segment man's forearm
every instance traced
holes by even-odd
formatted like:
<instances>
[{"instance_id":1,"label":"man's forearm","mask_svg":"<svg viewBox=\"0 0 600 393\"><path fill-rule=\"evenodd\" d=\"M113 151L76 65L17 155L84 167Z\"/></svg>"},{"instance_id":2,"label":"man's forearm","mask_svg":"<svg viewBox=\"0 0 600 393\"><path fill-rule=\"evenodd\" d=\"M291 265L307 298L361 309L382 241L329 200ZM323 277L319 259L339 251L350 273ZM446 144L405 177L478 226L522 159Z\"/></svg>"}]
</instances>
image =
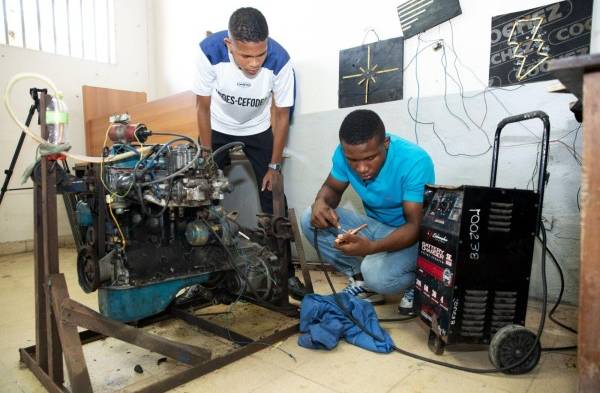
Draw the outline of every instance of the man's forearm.
<instances>
[{"instance_id":1,"label":"man's forearm","mask_svg":"<svg viewBox=\"0 0 600 393\"><path fill-rule=\"evenodd\" d=\"M273 132L273 148L271 160L271 163L282 163L283 150L285 146L287 139L289 128L289 111L279 109L281 110L274 111L277 113L275 121L272 122L273 126L272 130Z\"/></svg>"},{"instance_id":2,"label":"man's forearm","mask_svg":"<svg viewBox=\"0 0 600 393\"><path fill-rule=\"evenodd\" d=\"M202 146L210 148L212 143L210 121L204 116L198 114L199 139L200 143Z\"/></svg>"},{"instance_id":3,"label":"man's forearm","mask_svg":"<svg viewBox=\"0 0 600 393\"><path fill-rule=\"evenodd\" d=\"M212 129L211 131L210 112L210 100L209 98L197 96L196 108L197 120L199 136L199 141L202 146L206 147L211 148L212 139L211 137Z\"/></svg>"},{"instance_id":4,"label":"man's forearm","mask_svg":"<svg viewBox=\"0 0 600 393\"><path fill-rule=\"evenodd\" d=\"M397 251L408 247L414 244L418 239L419 226L414 223L406 223L406 224L392 232L385 238L377 240L371 242L372 249L370 250L369 254L373 254L381 252L386 252Z\"/></svg>"},{"instance_id":5,"label":"man's forearm","mask_svg":"<svg viewBox=\"0 0 600 393\"><path fill-rule=\"evenodd\" d=\"M326 183L323 184L316 197L315 202L319 201L323 202L333 209L337 208L341 199L341 195L340 195L328 185Z\"/></svg>"}]
</instances>

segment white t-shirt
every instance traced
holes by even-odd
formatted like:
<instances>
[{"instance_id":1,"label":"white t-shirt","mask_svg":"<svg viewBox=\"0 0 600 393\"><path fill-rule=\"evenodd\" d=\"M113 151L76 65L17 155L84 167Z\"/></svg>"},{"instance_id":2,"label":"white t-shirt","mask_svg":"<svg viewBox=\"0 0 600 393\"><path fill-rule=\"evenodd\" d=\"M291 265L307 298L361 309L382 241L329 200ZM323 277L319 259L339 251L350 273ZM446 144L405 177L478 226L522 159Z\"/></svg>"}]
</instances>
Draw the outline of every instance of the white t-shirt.
<instances>
[{"instance_id":1,"label":"white t-shirt","mask_svg":"<svg viewBox=\"0 0 600 393\"><path fill-rule=\"evenodd\" d=\"M250 79L237 67L223 40L228 36L228 31L222 31L211 35L202 41L199 45L196 57L196 71L192 90L196 95L205 96L211 96L211 128L224 134L245 136L260 133L270 128L270 112L272 97L278 107L290 107L294 106L295 84L294 73L289 56L285 49L273 39L268 38L267 45L267 56L259 73Z\"/></svg>"}]
</instances>

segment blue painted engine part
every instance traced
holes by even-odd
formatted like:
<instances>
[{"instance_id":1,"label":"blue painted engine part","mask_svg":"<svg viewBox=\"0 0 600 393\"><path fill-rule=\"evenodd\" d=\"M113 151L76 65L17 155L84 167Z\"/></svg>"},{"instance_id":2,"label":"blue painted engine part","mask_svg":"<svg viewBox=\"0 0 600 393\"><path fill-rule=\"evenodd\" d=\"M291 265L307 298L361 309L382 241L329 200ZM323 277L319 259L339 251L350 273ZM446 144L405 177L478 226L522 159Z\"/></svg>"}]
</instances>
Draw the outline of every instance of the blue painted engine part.
<instances>
[{"instance_id":1,"label":"blue painted engine part","mask_svg":"<svg viewBox=\"0 0 600 393\"><path fill-rule=\"evenodd\" d=\"M91 211L87 203L81 200L77 202L76 209L76 217L78 225L82 227L87 227L93 224L93 219Z\"/></svg>"},{"instance_id":2,"label":"blue painted engine part","mask_svg":"<svg viewBox=\"0 0 600 393\"><path fill-rule=\"evenodd\" d=\"M186 287L196 284L201 284L206 283L209 279L212 273L207 273L198 276L175 279L133 287L103 287L98 290L99 309L102 314L112 319L124 322L128 322L137 321L164 311L167 307L174 299L178 291Z\"/></svg>"}]
</instances>

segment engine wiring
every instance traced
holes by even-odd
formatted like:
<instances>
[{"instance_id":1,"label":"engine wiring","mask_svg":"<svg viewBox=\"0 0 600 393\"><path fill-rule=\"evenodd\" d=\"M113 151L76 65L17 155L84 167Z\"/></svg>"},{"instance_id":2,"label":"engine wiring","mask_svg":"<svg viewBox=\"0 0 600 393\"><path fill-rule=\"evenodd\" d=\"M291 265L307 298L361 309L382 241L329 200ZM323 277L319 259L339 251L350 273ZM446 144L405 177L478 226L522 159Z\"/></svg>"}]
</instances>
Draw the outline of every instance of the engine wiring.
<instances>
[{"instance_id":1,"label":"engine wiring","mask_svg":"<svg viewBox=\"0 0 600 393\"><path fill-rule=\"evenodd\" d=\"M172 192L173 179L177 176L186 171L195 164L201 153L201 148L197 142L188 136L172 133L153 132L153 135L166 136L175 136L175 138L162 145L155 153L151 153L154 147L146 150L137 133L143 125L138 125L134 131L133 134L141 149L135 149L136 154L139 154L139 159L134 166L128 188L121 194L110 188L106 183L104 177L105 157L104 153L100 165L100 177L101 183L108 194L107 199L107 203L111 217L117 229L121 239L123 251L125 250L127 242L117 218L112 209L112 205L115 201L115 197L120 198L126 198L134 187L135 187L143 213L154 217L158 217L162 216L168 207L169 200ZM193 159L183 167L173 173L163 177L146 182L137 182L138 169L142 163L148 159L152 154L151 162L146 165L142 174L154 163L159 156L174 143L184 140L196 145L196 152ZM168 181L167 190L167 196L163 207L158 213L154 214L147 210L142 192L141 187L165 182ZM111 125L107 128L102 150L106 151Z\"/></svg>"},{"instance_id":2,"label":"engine wiring","mask_svg":"<svg viewBox=\"0 0 600 393\"><path fill-rule=\"evenodd\" d=\"M112 219L115 224L121 239L122 247L123 252L126 248L127 242L119 223L112 209L113 197L109 195L108 194L106 200L109 212Z\"/></svg>"},{"instance_id":3,"label":"engine wiring","mask_svg":"<svg viewBox=\"0 0 600 393\"><path fill-rule=\"evenodd\" d=\"M127 196L135 183L133 178L128 188L123 194L118 194L117 192L110 189L105 182L104 177L104 172L105 160L106 156L104 153L100 162L100 179L102 184L105 189L111 196L115 196L123 198ZM143 144L138 137L137 132L140 128L139 124L135 130L133 134L135 138L141 147L140 152L136 151L136 153L139 153L139 158L134 168L134 173L135 175L135 170L144 159L144 158L141 152L145 150ZM105 152L108 147L107 145L109 133L112 126L112 124L107 127L102 148L102 151Z\"/></svg>"}]
</instances>

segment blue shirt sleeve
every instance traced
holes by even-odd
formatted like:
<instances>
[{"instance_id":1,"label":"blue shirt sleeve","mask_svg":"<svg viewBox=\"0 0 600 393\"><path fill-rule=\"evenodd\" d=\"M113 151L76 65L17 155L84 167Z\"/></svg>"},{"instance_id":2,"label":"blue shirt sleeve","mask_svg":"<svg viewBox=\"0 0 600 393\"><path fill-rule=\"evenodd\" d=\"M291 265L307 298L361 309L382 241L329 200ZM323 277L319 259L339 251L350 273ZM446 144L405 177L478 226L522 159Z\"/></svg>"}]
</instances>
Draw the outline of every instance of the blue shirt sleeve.
<instances>
[{"instance_id":1,"label":"blue shirt sleeve","mask_svg":"<svg viewBox=\"0 0 600 393\"><path fill-rule=\"evenodd\" d=\"M332 165L331 176L337 180L341 182L345 182L345 183L349 182L348 173L348 166L344 156L343 155L340 144L338 146L333 154L332 161Z\"/></svg>"},{"instance_id":2,"label":"blue shirt sleeve","mask_svg":"<svg viewBox=\"0 0 600 393\"><path fill-rule=\"evenodd\" d=\"M425 184L433 184L435 181L434 167L431 158L427 155L425 155L415 162L408 175L403 186L403 201L422 203L423 201L424 188Z\"/></svg>"}]
</instances>

